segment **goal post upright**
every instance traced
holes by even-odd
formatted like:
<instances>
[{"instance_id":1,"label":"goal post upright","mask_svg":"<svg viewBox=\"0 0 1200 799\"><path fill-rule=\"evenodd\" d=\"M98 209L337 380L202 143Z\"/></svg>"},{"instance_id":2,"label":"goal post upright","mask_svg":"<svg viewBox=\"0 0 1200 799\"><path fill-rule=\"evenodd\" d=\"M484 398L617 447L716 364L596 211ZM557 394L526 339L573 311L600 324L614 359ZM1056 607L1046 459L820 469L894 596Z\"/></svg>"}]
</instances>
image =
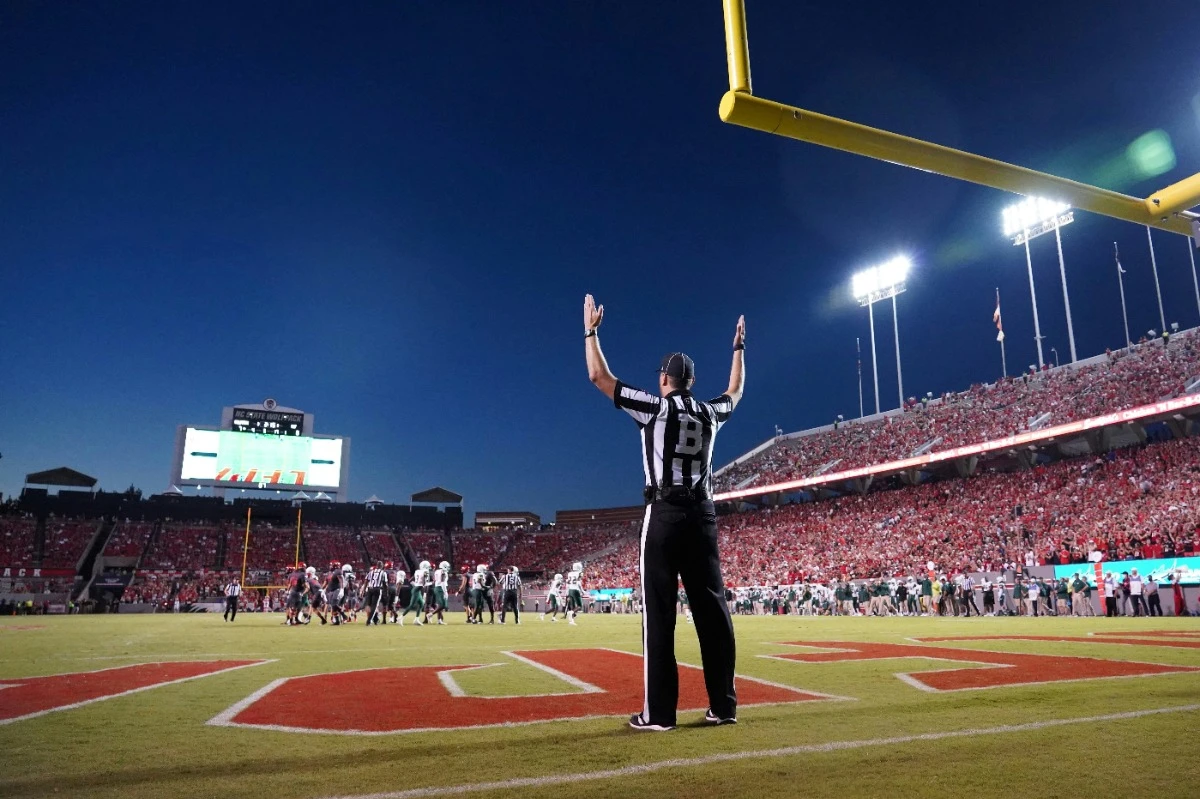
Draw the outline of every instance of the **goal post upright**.
<instances>
[{"instance_id":1,"label":"goal post upright","mask_svg":"<svg viewBox=\"0 0 1200 799\"><path fill-rule=\"evenodd\" d=\"M250 535L252 508L247 506L244 540L243 551L243 557L240 584L245 585L248 551L248 544Z\"/></svg>"},{"instance_id":2,"label":"goal post upright","mask_svg":"<svg viewBox=\"0 0 1200 799\"><path fill-rule=\"evenodd\" d=\"M1186 210L1200 202L1200 172L1142 199L993 159L754 96L751 87L745 0L723 0L729 86L720 103L719 116L724 122L885 161L1018 194L1048 196L1076 208L1186 236L1193 235L1193 226L1200 222L1200 215Z\"/></svg>"}]
</instances>

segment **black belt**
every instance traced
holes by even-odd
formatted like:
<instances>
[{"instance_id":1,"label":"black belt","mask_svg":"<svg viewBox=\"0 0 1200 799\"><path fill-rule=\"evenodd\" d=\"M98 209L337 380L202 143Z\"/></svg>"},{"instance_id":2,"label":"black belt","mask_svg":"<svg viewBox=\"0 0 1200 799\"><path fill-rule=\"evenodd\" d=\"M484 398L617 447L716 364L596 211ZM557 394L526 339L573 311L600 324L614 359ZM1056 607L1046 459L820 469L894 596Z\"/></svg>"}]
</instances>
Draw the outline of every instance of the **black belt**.
<instances>
[{"instance_id":1,"label":"black belt","mask_svg":"<svg viewBox=\"0 0 1200 799\"><path fill-rule=\"evenodd\" d=\"M682 486L658 487L652 487L646 486L643 491L646 502L663 501L673 504L692 504L712 501L711 495L702 488L689 488Z\"/></svg>"}]
</instances>

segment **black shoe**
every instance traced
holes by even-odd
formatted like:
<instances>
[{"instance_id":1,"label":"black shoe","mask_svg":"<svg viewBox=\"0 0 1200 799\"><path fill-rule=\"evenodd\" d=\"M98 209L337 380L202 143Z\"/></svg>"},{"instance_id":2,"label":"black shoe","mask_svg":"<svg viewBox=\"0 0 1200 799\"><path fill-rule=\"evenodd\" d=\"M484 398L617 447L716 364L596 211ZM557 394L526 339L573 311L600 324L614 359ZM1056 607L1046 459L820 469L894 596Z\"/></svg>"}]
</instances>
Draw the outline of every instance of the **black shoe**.
<instances>
[{"instance_id":1,"label":"black shoe","mask_svg":"<svg viewBox=\"0 0 1200 799\"><path fill-rule=\"evenodd\" d=\"M706 712L703 723L715 726L738 723L736 717L723 718L719 717L709 708Z\"/></svg>"},{"instance_id":2,"label":"black shoe","mask_svg":"<svg viewBox=\"0 0 1200 799\"><path fill-rule=\"evenodd\" d=\"M644 731L668 731L676 729L674 725L666 726L652 724L643 720L640 713L631 716L629 722L629 726L635 730Z\"/></svg>"}]
</instances>

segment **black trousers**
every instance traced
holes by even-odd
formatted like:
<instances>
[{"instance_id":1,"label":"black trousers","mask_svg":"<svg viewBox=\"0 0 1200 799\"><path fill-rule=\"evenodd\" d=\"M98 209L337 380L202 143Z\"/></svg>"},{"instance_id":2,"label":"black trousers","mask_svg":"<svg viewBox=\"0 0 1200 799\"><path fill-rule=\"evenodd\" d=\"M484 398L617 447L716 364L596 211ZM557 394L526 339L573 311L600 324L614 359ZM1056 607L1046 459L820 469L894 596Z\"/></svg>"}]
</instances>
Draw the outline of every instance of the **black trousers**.
<instances>
[{"instance_id":1,"label":"black trousers","mask_svg":"<svg viewBox=\"0 0 1200 799\"><path fill-rule=\"evenodd\" d=\"M371 624L377 612L382 616L386 609L383 604L383 588L367 588L365 600L365 609L367 613L366 624Z\"/></svg>"},{"instance_id":2,"label":"black trousers","mask_svg":"<svg viewBox=\"0 0 1200 799\"><path fill-rule=\"evenodd\" d=\"M224 614L225 617L232 621L236 618L238 607L238 601L237 597L226 597L226 606Z\"/></svg>"},{"instance_id":3,"label":"black trousers","mask_svg":"<svg viewBox=\"0 0 1200 799\"><path fill-rule=\"evenodd\" d=\"M718 537L715 509L711 502L676 504L659 501L647 506L641 543L641 594L643 598L643 670L645 699L641 718L651 724L675 726L678 697L678 675L674 649L678 579L682 578L697 633L710 709L722 719L736 716L736 696L734 684L735 646L733 626L726 600L717 545Z\"/></svg>"},{"instance_id":4,"label":"black trousers","mask_svg":"<svg viewBox=\"0 0 1200 799\"><path fill-rule=\"evenodd\" d=\"M1148 604L1147 609L1147 615L1154 616L1162 616L1161 602L1158 593L1156 592L1145 597Z\"/></svg>"},{"instance_id":5,"label":"black trousers","mask_svg":"<svg viewBox=\"0 0 1200 799\"><path fill-rule=\"evenodd\" d=\"M514 614L514 621L519 621L519 612L517 592L515 589L506 589L503 593L503 603L500 616L501 623L505 623L505 614L510 611Z\"/></svg>"},{"instance_id":6,"label":"black trousers","mask_svg":"<svg viewBox=\"0 0 1200 799\"><path fill-rule=\"evenodd\" d=\"M1115 617L1118 615L1117 610L1116 597L1112 595L1106 595L1105 600L1106 617Z\"/></svg>"}]
</instances>

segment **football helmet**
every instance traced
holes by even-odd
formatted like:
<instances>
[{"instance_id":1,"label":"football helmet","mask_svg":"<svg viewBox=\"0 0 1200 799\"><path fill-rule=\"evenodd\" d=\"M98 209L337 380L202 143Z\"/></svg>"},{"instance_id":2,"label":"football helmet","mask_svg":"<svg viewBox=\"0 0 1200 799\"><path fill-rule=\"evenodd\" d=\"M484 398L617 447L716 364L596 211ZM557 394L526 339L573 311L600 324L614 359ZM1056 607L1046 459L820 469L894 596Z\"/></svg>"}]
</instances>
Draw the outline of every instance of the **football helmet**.
<instances>
[{"instance_id":1,"label":"football helmet","mask_svg":"<svg viewBox=\"0 0 1200 799\"><path fill-rule=\"evenodd\" d=\"M450 565L449 562L445 561L441 561L438 566L439 569L447 573L450 569Z\"/></svg>"},{"instance_id":2,"label":"football helmet","mask_svg":"<svg viewBox=\"0 0 1200 799\"><path fill-rule=\"evenodd\" d=\"M555 580L560 582L563 580L563 576L561 573L557 573L553 576Z\"/></svg>"},{"instance_id":3,"label":"football helmet","mask_svg":"<svg viewBox=\"0 0 1200 799\"><path fill-rule=\"evenodd\" d=\"M316 568L311 566L310 566L305 569L305 573L310 576L316 575Z\"/></svg>"},{"instance_id":4,"label":"football helmet","mask_svg":"<svg viewBox=\"0 0 1200 799\"><path fill-rule=\"evenodd\" d=\"M424 560L419 563L419 569L422 571L428 571L431 569L431 565L429 561Z\"/></svg>"},{"instance_id":5,"label":"football helmet","mask_svg":"<svg viewBox=\"0 0 1200 799\"><path fill-rule=\"evenodd\" d=\"M478 564L476 568L477 573L482 574L487 571L487 564Z\"/></svg>"},{"instance_id":6,"label":"football helmet","mask_svg":"<svg viewBox=\"0 0 1200 799\"><path fill-rule=\"evenodd\" d=\"M397 583L402 583L406 578L406 572L400 569L397 573Z\"/></svg>"},{"instance_id":7,"label":"football helmet","mask_svg":"<svg viewBox=\"0 0 1200 799\"><path fill-rule=\"evenodd\" d=\"M394 565L392 561L386 561L384 564L384 568L387 569L392 569Z\"/></svg>"},{"instance_id":8,"label":"football helmet","mask_svg":"<svg viewBox=\"0 0 1200 799\"><path fill-rule=\"evenodd\" d=\"M583 572L583 564L580 562L576 562L572 564L572 570L576 572Z\"/></svg>"},{"instance_id":9,"label":"football helmet","mask_svg":"<svg viewBox=\"0 0 1200 799\"><path fill-rule=\"evenodd\" d=\"M348 573L352 572L353 570L352 564L347 563L341 566L343 572Z\"/></svg>"}]
</instances>

